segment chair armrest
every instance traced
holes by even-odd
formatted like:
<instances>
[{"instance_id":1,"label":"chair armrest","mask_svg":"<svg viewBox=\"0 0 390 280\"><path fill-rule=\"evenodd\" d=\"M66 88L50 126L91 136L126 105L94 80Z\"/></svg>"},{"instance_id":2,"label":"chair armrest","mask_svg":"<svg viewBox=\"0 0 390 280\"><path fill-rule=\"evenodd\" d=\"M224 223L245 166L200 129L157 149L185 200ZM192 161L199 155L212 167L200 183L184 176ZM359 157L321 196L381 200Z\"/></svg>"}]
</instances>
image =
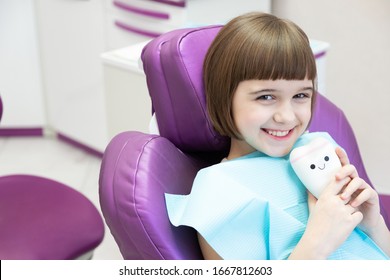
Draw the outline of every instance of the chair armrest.
<instances>
[{"instance_id":1,"label":"chair armrest","mask_svg":"<svg viewBox=\"0 0 390 280\"><path fill-rule=\"evenodd\" d=\"M195 230L187 227L175 227L171 225L167 216L164 193L186 194L190 192L194 177L203 164L180 151L168 139L155 135L146 134L139 132L124 132L113 138L105 151L100 172L99 185L100 203L104 217L125 259L200 259L201 256Z\"/></svg>"}]
</instances>

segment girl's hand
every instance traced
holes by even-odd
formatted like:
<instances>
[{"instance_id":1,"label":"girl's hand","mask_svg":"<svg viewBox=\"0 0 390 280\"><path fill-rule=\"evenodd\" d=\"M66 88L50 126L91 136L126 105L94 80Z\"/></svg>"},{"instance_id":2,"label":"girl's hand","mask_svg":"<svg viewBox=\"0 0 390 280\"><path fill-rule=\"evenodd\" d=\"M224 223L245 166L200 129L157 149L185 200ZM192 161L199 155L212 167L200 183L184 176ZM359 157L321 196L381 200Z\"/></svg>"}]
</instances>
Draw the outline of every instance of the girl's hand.
<instances>
[{"instance_id":1,"label":"girl's hand","mask_svg":"<svg viewBox=\"0 0 390 280\"><path fill-rule=\"evenodd\" d=\"M351 182L347 184L340 194L340 198L363 214L363 218L359 226L362 230L366 232L385 253L390 256L390 233L383 218L380 213L379 196L376 191L369 186L366 182L359 177L355 167L349 164L348 156L340 149L335 149L339 157L343 167L336 175L336 180L345 180L345 178L350 178Z\"/></svg>"},{"instance_id":2,"label":"girl's hand","mask_svg":"<svg viewBox=\"0 0 390 280\"><path fill-rule=\"evenodd\" d=\"M354 229L358 225L376 242L383 251L390 255L390 232L387 228L383 218L380 214L379 196L363 179L359 178L356 168L350 164L347 156L342 149L337 148L336 152L340 159L342 167L329 184L323 191L317 200L311 193L308 193L308 205L310 214L306 229L300 241L290 256L291 259L325 259L337 249L348 237Z\"/></svg>"},{"instance_id":3,"label":"girl's hand","mask_svg":"<svg viewBox=\"0 0 390 280\"><path fill-rule=\"evenodd\" d=\"M340 181L350 177L351 180L345 187L340 194L340 196L343 201L359 211L363 214L363 219L359 226L362 230L369 234L381 221L379 198L377 192L362 179L360 178L356 169L353 165L351 165L345 152L341 148L336 148L336 152L340 160L343 167L336 175L336 181Z\"/></svg>"},{"instance_id":4,"label":"girl's hand","mask_svg":"<svg viewBox=\"0 0 390 280\"><path fill-rule=\"evenodd\" d=\"M348 237L354 229L361 221L363 217L362 213L357 209L348 204L345 200L340 197L340 193L346 184L348 184L351 180L348 176L339 180L333 179L329 185L323 191L318 200L310 193L308 193L308 203L310 214L306 230L302 238L301 242L309 242L311 249L314 254L313 258L325 259L339 247Z\"/></svg>"}]
</instances>

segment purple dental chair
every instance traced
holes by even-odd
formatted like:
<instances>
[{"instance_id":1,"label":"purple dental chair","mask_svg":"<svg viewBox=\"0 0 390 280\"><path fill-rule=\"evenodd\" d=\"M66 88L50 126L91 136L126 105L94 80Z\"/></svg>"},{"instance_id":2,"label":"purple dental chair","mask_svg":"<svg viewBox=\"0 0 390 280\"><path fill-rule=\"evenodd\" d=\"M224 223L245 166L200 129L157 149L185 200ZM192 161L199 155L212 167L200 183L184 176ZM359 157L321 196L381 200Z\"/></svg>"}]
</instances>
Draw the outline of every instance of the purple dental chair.
<instances>
[{"instance_id":1,"label":"purple dental chair","mask_svg":"<svg viewBox=\"0 0 390 280\"><path fill-rule=\"evenodd\" d=\"M91 258L94 250L102 241L104 234L104 224L101 216L97 209L86 197L77 191L61 183L45 178L29 175L11 175L0 177L0 260L52 260L85 259ZM2 102L0 97L0 120L3 112Z\"/></svg>"},{"instance_id":2,"label":"purple dental chair","mask_svg":"<svg viewBox=\"0 0 390 280\"><path fill-rule=\"evenodd\" d=\"M124 259L202 259L197 240L195 231L187 227L175 227L170 224L166 211L164 193L189 194L196 172L201 168L220 161L228 153L229 141L214 131L207 118L202 78L202 66L205 54L211 42L219 30L221 26L210 26L198 28L176 30L165 34L151 41L144 49L142 55L143 65L152 102L152 110L156 115L160 136L133 131L123 132L112 139L104 154L100 175L100 204L106 222L119 247ZM342 111L323 96L319 95L310 131L328 131L338 143L346 149L352 162L357 168L361 176L369 182L352 129ZM383 196L383 206L390 210L390 196Z\"/></svg>"}]
</instances>

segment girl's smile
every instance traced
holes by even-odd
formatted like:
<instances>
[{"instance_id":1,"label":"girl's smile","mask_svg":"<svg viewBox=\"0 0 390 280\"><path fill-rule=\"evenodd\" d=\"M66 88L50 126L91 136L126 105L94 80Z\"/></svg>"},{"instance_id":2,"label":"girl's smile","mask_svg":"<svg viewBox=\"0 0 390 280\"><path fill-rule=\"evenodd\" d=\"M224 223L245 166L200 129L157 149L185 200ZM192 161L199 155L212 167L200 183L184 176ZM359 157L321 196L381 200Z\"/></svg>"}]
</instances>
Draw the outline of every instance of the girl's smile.
<instances>
[{"instance_id":1,"label":"girl's smile","mask_svg":"<svg viewBox=\"0 0 390 280\"><path fill-rule=\"evenodd\" d=\"M252 80L240 82L234 95L232 109L234 121L237 128L241 135L241 139L232 138L231 147L228 159L239 157L257 150L274 157L281 157L288 154L296 141L305 131L309 123L311 116L311 104L313 93L312 80L304 79L306 80Z\"/></svg>"},{"instance_id":2,"label":"girl's smile","mask_svg":"<svg viewBox=\"0 0 390 280\"><path fill-rule=\"evenodd\" d=\"M274 139L279 140L283 140L291 135L292 129L288 130L277 130L261 129L264 131L269 134L269 135L274 137Z\"/></svg>"}]
</instances>

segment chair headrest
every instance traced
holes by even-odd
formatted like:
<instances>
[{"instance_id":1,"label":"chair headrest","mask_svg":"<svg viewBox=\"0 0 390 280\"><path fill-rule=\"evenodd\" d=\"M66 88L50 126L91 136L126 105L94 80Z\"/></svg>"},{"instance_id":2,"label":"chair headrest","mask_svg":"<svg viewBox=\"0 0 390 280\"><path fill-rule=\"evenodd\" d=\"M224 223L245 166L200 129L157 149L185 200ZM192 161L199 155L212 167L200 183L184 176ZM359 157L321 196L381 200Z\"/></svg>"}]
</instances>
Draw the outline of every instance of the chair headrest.
<instances>
[{"instance_id":1,"label":"chair headrest","mask_svg":"<svg viewBox=\"0 0 390 280\"><path fill-rule=\"evenodd\" d=\"M222 26L207 26L203 27L181 29L168 32L153 40L144 47L141 57L154 112L155 112L159 129L160 135L168 139L177 147L185 152L227 151L229 144L229 138L220 136L213 128L207 113L202 74L203 70L203 62L207 51L211 43Z\"/></svg>"}]
</instances>

